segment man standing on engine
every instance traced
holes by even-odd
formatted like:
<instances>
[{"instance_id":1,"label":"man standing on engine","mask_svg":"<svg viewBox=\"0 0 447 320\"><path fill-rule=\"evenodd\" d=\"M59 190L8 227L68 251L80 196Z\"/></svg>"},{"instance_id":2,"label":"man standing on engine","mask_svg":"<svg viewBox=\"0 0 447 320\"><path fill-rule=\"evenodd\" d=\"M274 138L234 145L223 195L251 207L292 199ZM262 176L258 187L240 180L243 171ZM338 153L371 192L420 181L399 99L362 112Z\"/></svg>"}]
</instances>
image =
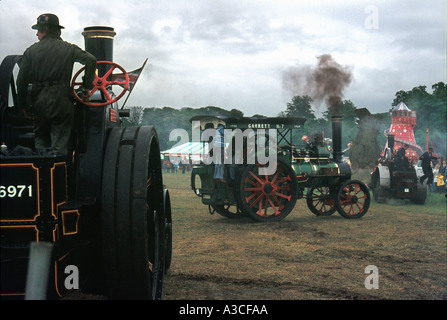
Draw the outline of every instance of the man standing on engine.
<instances>
[{"instance_id":1,"label":"man standing on engine","mask_svg":"<svg viewBox=\"0 0 447 320\"><path fill-rule=\"evenodd\" d=\"M85 65L85 74L83 78L82 94L80 95L84 101L88 101L90 91L93 87L96 65L96 58L91 54L81 49L77 46L64 41L60 37L61 31L64 27L59 25L59 18L53 14L42 14L37 19L37 23L31 27L36 30L39 41L30 46L23 55L17 80L18 96L18 103L28 117L32 113L34 120L35 146L37 150L51 148L55 154L70 155L72 151L71 139L74 120L74 105L70 85L73 67L75 61ZM28 84L32 84L31 98L32 108L27 104Z\"/></svg>"},{"instance_id":2,"label":"man standing on engine","mask_svg":"<svg viewBox=\"0 0 447 320\"><path fill-rule=\"evenodd\" d=\"M409 166L408 158L406 156L406 151L409 147L409 145L407 144L403 144L403 146L398 149L396 156L396 167L397 171L407 171L407 170Z\"/></svg>"}]
</instances>

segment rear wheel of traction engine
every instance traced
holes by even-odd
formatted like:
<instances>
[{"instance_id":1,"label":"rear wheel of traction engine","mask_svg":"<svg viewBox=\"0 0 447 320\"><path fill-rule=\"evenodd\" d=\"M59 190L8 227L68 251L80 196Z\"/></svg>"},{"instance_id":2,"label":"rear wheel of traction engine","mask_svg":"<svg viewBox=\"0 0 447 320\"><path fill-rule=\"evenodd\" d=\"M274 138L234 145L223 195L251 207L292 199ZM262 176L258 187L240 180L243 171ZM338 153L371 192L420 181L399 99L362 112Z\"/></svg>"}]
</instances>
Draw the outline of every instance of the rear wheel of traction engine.
<instances>
[{"instance_id":1,"label":"rear wheel of traction engine","mask_svg":"<svg viewBox=\"0 0 447 320\"><path fill-rule=\"evenodd\" d=\"M336 203L336 207L339 214L345 218L353 219L360 218L365 215L369 208L370 202L370 194L368 189L366 185L362 182L358 180L348 180L342 184L337 194Z\"/></svg>"},{"instance_id":2,"label":"rear wheel of traction engine","mask_svg":"<svg viewBox=\"0 0 447 320\"><path fill-rule=\"evenodd\" d=\"M333 193L329 187L311 187L307 193L306 200L308 207L311 211L313 213L318 216L328 216L333 214L336 210L335 200L336 196Z\"/></svg>"},{"instance_id":3,"label":"rear wheel of traction engine","mask_svg":"<svg viewBox=\"0 0 447 320\"><path fill-rule=\"evenodd\" d=\"M240 218L244 216L243 214L237 205L212 205L212 209L219 214L224 217L232 219L235 218Z\"/></svg>"},{"instance_id":4,"label":"rear wheel of traction engine","mask_svg":"<svg viewBox=\"0 0 447 320\"><path fill-rule=\"evenodd\" d=\"M161 264L163 249L159 247L162 242L159 226L164 223L163 214L163 187L158 139L155 128L148 126L140 127L120 127L112 129L107 142L104 158L102 197L101 225L102 253L105 285L107 289L106 295L112 298L129 299L161 299L164 269Z\"/></svg>"},{"instance_id":5,"label":"rear wheel of traction engine","mask_svg":"<svg viewBox=\"0 0 447 320\"><path fill-rule=\"evenodd\" d=\"M210 207L216 212L222 216L230 219L239 218L245 217L245 214L240 209L238 204L230 204L234 201L238 201L235 199L228 199L228 203L220 204L214 204ZM235 195L237 191L237 186L239 182L238 176L236 178L232 188L225 183L220 182L217 184L215 192L219 193L220 188L226 188L228 193L231 197Z\"/></svg>"},{"instance_id":6,"label":"rear wheel of traction engine","mask_svg":"<svg viewBox=\"0 0 447 320\"><path fill-rule=\"evenodd\" d=\"M293 209L297 200L297 183L295 175L292 169L285 161L278 159L276 171L272 175L267 175L262 172L266 169L258 164L249 165L244 168L241 175L238 190L239 195L238 199L241 209L251 218L257 221L279 221L285 218Z\"/></svg>"},{"instance_id":7,"label":"rear wheel of traction engine","mask_svg":"<svg viewBox=\"0 0 447 320\"><path fill-rule=\"evenodd\" d=\"M425 204L427 193L427 187L425 183L424 184L420 184L419 182L419 178L417 178L416 185L417 185L416 190L415 196L411 201L416 204Z\"/></svg>"},{"instance_id":8,"label":"rear wheel of traction engine","mask_svg":"<svg viewBox=\"0 0 447 320\"><path fill-rule=\"evenodd\" d=\"M231 199L227 203L219 204L210 204L208 206L210 214L214 214L216 212L223 217L231 219L244 217L243 213L240 209L238 205L233 205ZM192 171L191 178L191 187L198 196L200 192L200 188L195 187L199 185L197 182L199 178L201 185L201 180L200 176L193 172ZM214 191L218 193L224 188L228 189L228 194L232 195L236 194L235 188L230 188L230 186L223 182L218 182ZM237 185L238 178L236 177L234 184L234 186Z\"/></svg>"}]
</instances>

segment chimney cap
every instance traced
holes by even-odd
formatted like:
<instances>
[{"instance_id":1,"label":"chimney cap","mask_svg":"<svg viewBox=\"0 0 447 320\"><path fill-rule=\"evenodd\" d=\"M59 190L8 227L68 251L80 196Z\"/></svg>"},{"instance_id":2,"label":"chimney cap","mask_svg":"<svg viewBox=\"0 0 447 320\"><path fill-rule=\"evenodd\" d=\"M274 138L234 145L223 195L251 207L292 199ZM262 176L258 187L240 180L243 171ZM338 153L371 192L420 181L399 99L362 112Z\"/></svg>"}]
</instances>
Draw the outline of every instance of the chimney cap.
<instances>
[{"instance_id":1,"label":"chimney cap","mask_svg":"<svg viewBox=\"0 0 447 320\"><path fill-rule=\"evenodd\" d=\"M100 26L89 26L91 27L86 27L84 28L84 32L82 32L82 35L87 38L106 38L113 39L113 38L116 34L116 33L112 27Z\"/></svg>"}]
</instances>

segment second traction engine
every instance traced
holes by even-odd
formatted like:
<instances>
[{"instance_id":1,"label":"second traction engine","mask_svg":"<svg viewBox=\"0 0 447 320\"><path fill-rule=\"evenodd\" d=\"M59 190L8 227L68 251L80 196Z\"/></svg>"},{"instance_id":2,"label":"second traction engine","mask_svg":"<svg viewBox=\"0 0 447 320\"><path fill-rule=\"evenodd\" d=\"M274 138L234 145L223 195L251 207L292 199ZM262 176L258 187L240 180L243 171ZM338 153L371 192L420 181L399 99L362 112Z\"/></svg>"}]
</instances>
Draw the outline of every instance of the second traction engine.
<instances>
[{"instance_id":1,"label":"second traction engine","mask_svg":"<svg viewBox=\"0 0 447 320\"><path fill-rule=\"evenodd\" d=\"M197 116L190 121L200 121L200 129L211 128L217 129L219 124L233 130L252 131L254 135L265 134L260 128L268 128L276 131L277 140L274 144L276 149L276 171L271 174L265 174L266 165L259 162L252 163L245 161L241 164L224 165L224 179L214 179L215 164L202 162L193 166L191 179L191 186L194 191L209 208L210 213L216 212L227 218L247 216L256 221L281 221L294 209L297 199L304 197L310 210L317 216L326 216L338 211L344 218L360 218L368 211L370 200L369 191L365 184L357 180L351 180L350 166L342 161L341 138L341 117L332 117L333 139L333 147L332 158L321 137L317 136L303 148L297 149L293 143L292 130L298 128L305 123L306 118L285 118L223 117ZM263 145L259 145L259 139L252 139L253 143L243 143L243 155L253 151L256 156L252 159L258 159L258 151L264 152ZM230 145L225 148L235 148Z\"/></svg>"}]
</instances>

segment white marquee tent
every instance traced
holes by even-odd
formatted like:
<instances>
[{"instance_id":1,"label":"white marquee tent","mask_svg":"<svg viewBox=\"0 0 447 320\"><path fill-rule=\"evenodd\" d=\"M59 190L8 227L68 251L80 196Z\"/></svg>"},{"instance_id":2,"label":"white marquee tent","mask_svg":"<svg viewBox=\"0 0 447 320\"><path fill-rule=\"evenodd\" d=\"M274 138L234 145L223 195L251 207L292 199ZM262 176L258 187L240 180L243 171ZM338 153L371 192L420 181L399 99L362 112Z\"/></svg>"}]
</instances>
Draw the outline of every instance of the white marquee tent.
<instances>
[{"instance_id":1,"label":"white marquee tent","mask_svg":"<svg viewBox=\"0 0 447 320\"><path fill-rule=\"evenodd\" d=\"M208 145L201 142L189 142L179 145L177 145L167 150L161 152L162 157L167 156L171 158L178 157L190 157L190 160L194 161L198 161L202 158L204 154L208 154Z\"/></svg>"}]
</instances>

